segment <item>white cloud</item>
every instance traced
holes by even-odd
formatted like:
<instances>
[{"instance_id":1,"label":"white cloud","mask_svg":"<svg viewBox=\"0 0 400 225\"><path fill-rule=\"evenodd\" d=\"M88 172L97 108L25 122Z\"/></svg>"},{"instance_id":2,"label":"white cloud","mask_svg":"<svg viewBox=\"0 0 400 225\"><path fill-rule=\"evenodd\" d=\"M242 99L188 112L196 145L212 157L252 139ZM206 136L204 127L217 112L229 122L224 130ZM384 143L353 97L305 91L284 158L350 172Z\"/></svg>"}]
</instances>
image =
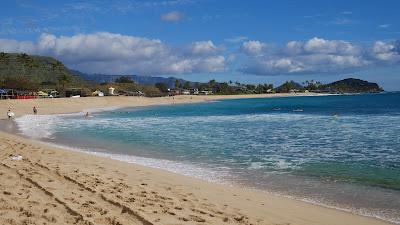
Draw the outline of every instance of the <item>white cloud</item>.
<instances>
[{"instance_id":1,"label":"white cloud","mask_svg":"<svg viewBox=\"0 0 400 225\"><path fill-rule=\"evenodd\" d=\"M216 53L216 52L220 50L215 46L213 42L209 40L210 41L198 41L193 43L189 45L189 49L192 54L199 55L207 55Z\"/></svg>"},{"instance_id":2,"label":"white cloud","mask_svg":"<svg viewBox=\"0 0 400 225\"><path fill-rule=\"evenodd\" d=\"M245 54L255 56L259 55L263 52L266 47L266 44L259 41L249 40L251 41L247 41L242 44L241 49Z\"/></svg>"},{"instance_id":3,"label":"white cloud","mask_svg":"<svg viewBox=\"0 0 400 225\"><path fill-rule=\"evenodd\" d=\"M262 61L257 62L257 64L259 64L258 72L262 73L264 71L269 71L270 74L281 73L281 72L292 73L297 73L306 71L306 66L300 62L292 59L290 58L281 58L277 59L273 59Z\"/></svg>"},{"instance_id":4,"label":"white cloud","mask_svg":"<svg viewBox=\"0 0 400 225\"><path fill-rule=\"evenodd\" d=\"M303 45L305 45L301 42L297 41L291 41L287 43L286 46L284 50L287 54L291 55L295 55L302 54L304 52Z\"/></svg>"},{"instance_id":5,"label":"white cloud","mask_svg":"<svg viewBox=\"0 0 400 225\"><path fill-rule=\"evenodd\" d=\"M161 20L168 22L177 22L183 19L184 15L184 14L178 11L172 11L165 14L162 14L160 18L161 18Z\"/></svg>"},{"instance_id":6,"label":"white cloud","mask_svg":"<svg viewBox=\"0 0 400 225\"><path fill-rule=\"evenodd\" d=\"M377 27L380 28L384 28L382 29L388 28L392 25L388 24L381 24Z\"/></svg>"},{"instance_id":7,"label":"white cloud","mask_svg":"<svg viewBox=\"0 0 400 225\"><path fill-rule=\"evenodd\" d=\"M380 41L376 41L372 47L372 53L375 58L381 61L386 62L400 62L400 44L399 42L391 43Z\"/></svg>"},{"instance_id":8,"label":"white cloud","mask_svg":"<svg viewBox=\"0 0 400 225\"><path fill-rule=\"evenodd\" d=\"M244 36L235 36L237 37L233 37L231 38L225 39L226 42L233 43L239 43L244 41L248 39L248 37Z\"/></svg>"},{"instance_id":9,"label":"white cloud","mask_svg":"<svg viewBox=\"0 0 400 225\"><path fill-rule=\"evenodd\" d=\"M400 42L386 42L378 41L373 44L370 48L352 43L347 41L339 40L328 40L316 37L306 41L290 41L283 47L275 51L268 50L268 52L259 48L254 48L257 54L247 54L247 60L240 70L246 73L262 75L296 74L315 73L334 73L348 71L352 71L366 66L382 64L391 64L400 62ZM254 43L258 43L256 40Z\"/></svg>"},{"instance_id":10,"label":"white cloud","mask_svg":"<svg viewBox=\"0 0 400 225\"><path fill-rule=\"evenodd\" d=\"M37 42L20 42L13 40L0 39L0 51L13 52L24 52L35 54L54 56L62 61L71 68L93 73L112 73L116 74L125 73L132 73L146 75L169 74L195 73L208 72L220 72L225 70L225 60L224 56L218 55L217 47L210 41L201 41L188 45L193 47L192 51L188 51L177 48L173 48L158 39L151 39L104 32L89 34L80 34L72 36L57 36L50 34L42 34Z\"/></svg>"},{"instance_id":11,"label":"white cloud","mask_svg":"<svg viewBox=\"0 0 400 225\"><path fill-rule=\"evenodd\" d=\"M327 40L315 37L306 42L304 45L304 50L310 53L314 53L335 54L339 54L350 55L357 54L358 50L356 46L349 42L344 41L340 40Z\"/></svg>"},{"instance_id":12,"label":"white cloud","mask_svg":"<svg viewBox=\"0 0 400 225\"><path fill-rule=\"evenodd\" d=\"M342 71L346 71L350 69L358 68L369 64L369 62L358 57L352 56L347 56L327 55L318 54L314 55L310 55L293 57L259 58L253 59L240 70L247 73L262 75L269 75L292 74L319 73L325 73Z\"/></svg>"},{"instance_id":13,"label":"white cloud","mask_svg":"<svg viewBox=\"0 0 400 225\"><path fill-rule=\"evenodd\" d=\"M293 40L280 47L271 47L272 45L255 40L247 41L241 45L241 53L237 53L240 60L240 65L232 65L237 62L236 55L230 55L223 48L215 44L210 40L198 41L181 46L173 47L158 39L153 39L103 32L89 34L79 34L71 36L57 36L50 34L42 34L38 40L34 42L5 39L0 39L0 51L11 52L24 52L33 54L53 56L62 61L70 68L92 73L127 74L157 75L161 74L210 73L228 71L227 64L233 69L240 68L239 70L245 73L263 75L329 73L350 72L368 66L392 65L400 63L400 42L377 41L369 45L361 45L342 40L329 40L315 37L304 41ZM228 60L223 54L228 54Z\"/></svg>"}]
</instances>

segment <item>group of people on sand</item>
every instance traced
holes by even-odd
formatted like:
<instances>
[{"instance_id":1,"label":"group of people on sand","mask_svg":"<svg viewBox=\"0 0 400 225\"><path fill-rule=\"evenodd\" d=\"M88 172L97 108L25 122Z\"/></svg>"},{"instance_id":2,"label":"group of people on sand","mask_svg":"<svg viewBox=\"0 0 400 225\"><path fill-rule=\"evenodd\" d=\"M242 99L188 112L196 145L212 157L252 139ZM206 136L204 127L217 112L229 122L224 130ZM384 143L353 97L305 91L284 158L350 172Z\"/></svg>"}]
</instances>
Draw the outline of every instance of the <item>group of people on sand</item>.
<instances>
[{"instance_id":1,"label":"group of people on sand","mask_svg":"<svg viewBox=\"0 0 400 225\"><path fill-rule=\"evenodd\" d=\"M8 119L12 119L15 115L15 113L11 111L11 108L9 108L7 112L7 115ZM32 110L34 115L36 115L38 112L37 108L35 107L37 106L33 106Z\"/></svg>"},{"instance_id":2,"label":"group of people on sand","mask_svg":"<svg viewBox=\"0 0 400 225\"><path fill-rule=\"evenodd\" d=\"M15 114L15 113L11 111L11 108L9 108L7 112L7 116L9 120L10 119L14 118ZM36 106L33 106L32 110L34 115L37 115L38 111L38 110ZM92 117L88 111L87 113L86 111L85 118L89 118Z\"/></svg>"}]
</instances>

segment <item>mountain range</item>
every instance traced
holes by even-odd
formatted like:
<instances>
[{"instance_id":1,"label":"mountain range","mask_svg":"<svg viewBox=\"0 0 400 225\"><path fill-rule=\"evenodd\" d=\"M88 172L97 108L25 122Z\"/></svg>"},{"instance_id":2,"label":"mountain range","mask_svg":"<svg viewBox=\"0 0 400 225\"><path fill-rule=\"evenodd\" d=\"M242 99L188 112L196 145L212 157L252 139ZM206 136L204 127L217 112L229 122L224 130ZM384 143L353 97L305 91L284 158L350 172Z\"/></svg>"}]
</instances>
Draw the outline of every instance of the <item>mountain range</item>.
<instances>
[{"instance_id":1,"label":"mountain range","mask_svg":"<svg viewBox=\"0 0 400 225\"><path fill-rule=\"evenodd\" d=\"M139 84L146 85L154 85L157 83L165 83L170 88L174 87L175 85L176 80L178 80L182 84L186 82L186 80L173 77L168 77L168 78L156 76L152 76L130 75L121 75L99 74L91 74L85 73L75 70L70 70L72 74L81 77L86 80L93 81L97 83L100 83L113 82L117 79L123 76L128 77L135 82Z\"/></svg>"}]
</instances>

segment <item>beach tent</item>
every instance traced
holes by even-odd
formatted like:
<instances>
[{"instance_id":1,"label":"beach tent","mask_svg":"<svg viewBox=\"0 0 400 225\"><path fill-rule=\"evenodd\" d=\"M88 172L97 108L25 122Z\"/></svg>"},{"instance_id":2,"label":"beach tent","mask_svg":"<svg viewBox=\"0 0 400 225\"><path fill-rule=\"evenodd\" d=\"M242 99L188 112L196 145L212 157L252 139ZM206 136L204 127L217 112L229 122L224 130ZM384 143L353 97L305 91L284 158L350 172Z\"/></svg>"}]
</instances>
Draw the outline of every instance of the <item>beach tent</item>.
<instances>
[{"instance_id":1,"label":"beach tent","mask_svg":"<svg viewBox=\"0 0 400 225\"><path fill-rule=\"evenodd\" d=\"M48 97L48 94L46 92L40 91L36 93L38 94L37 95L40 97Z\"/></svg>"},{"instance_id":2,"label":"beach tent","mask_svg":"<svg viewBox=\"0 0 400 225\"><path fill-rule=\"evenodd\" d=\"M97 90L93 92L92 95L92 96L96 96L103 97L104 95L105 94L101 91Z\"/></svg>"},{"instance_id":3,"label":"beach tent","mask_svg":"<svg viewBox=\"0 0 400 225\"><path fill-rule=\"evenodd\" d=\"M4 98L2 97L6 98L7 95L8 97L8 90L6 89L0 89L0 99Z\"/></svg>"},{"instance_id":4,"label":"beach tent","mask_svg":"<svg viewBox=\"0 0 400 225\"><path fill-rule=\"evenodd\" d=\"M49 97L51 98L55 98L59 97L59 92L55 90L51 90L53 91L50 91L50 93Z\"/></svg>"}]
</instances>

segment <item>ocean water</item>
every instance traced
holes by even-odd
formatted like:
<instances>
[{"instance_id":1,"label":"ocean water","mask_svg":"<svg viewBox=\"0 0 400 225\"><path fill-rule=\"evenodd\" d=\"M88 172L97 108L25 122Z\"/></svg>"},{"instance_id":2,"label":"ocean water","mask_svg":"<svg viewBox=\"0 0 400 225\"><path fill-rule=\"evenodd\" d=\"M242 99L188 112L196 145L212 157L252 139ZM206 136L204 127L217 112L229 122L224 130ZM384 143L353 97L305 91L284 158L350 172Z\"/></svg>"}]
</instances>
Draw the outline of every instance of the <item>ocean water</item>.
<instances>
[{"instance_id":1,"label":"ocean water","mask_svg":"<svg viewBox=\"0 0 400 225\"><path fill-rule=\"evenodd\" d=\"M77 150L162 169L211 181L249 187L309 202L378 218L400 224L400 93L328 96L227 100L204 103L122 109L92 113L93 117L86 119L81 114L41 116L26 116L16 119L21 134L59 145L67 145Z\"/></svg>"}]
</instances>

